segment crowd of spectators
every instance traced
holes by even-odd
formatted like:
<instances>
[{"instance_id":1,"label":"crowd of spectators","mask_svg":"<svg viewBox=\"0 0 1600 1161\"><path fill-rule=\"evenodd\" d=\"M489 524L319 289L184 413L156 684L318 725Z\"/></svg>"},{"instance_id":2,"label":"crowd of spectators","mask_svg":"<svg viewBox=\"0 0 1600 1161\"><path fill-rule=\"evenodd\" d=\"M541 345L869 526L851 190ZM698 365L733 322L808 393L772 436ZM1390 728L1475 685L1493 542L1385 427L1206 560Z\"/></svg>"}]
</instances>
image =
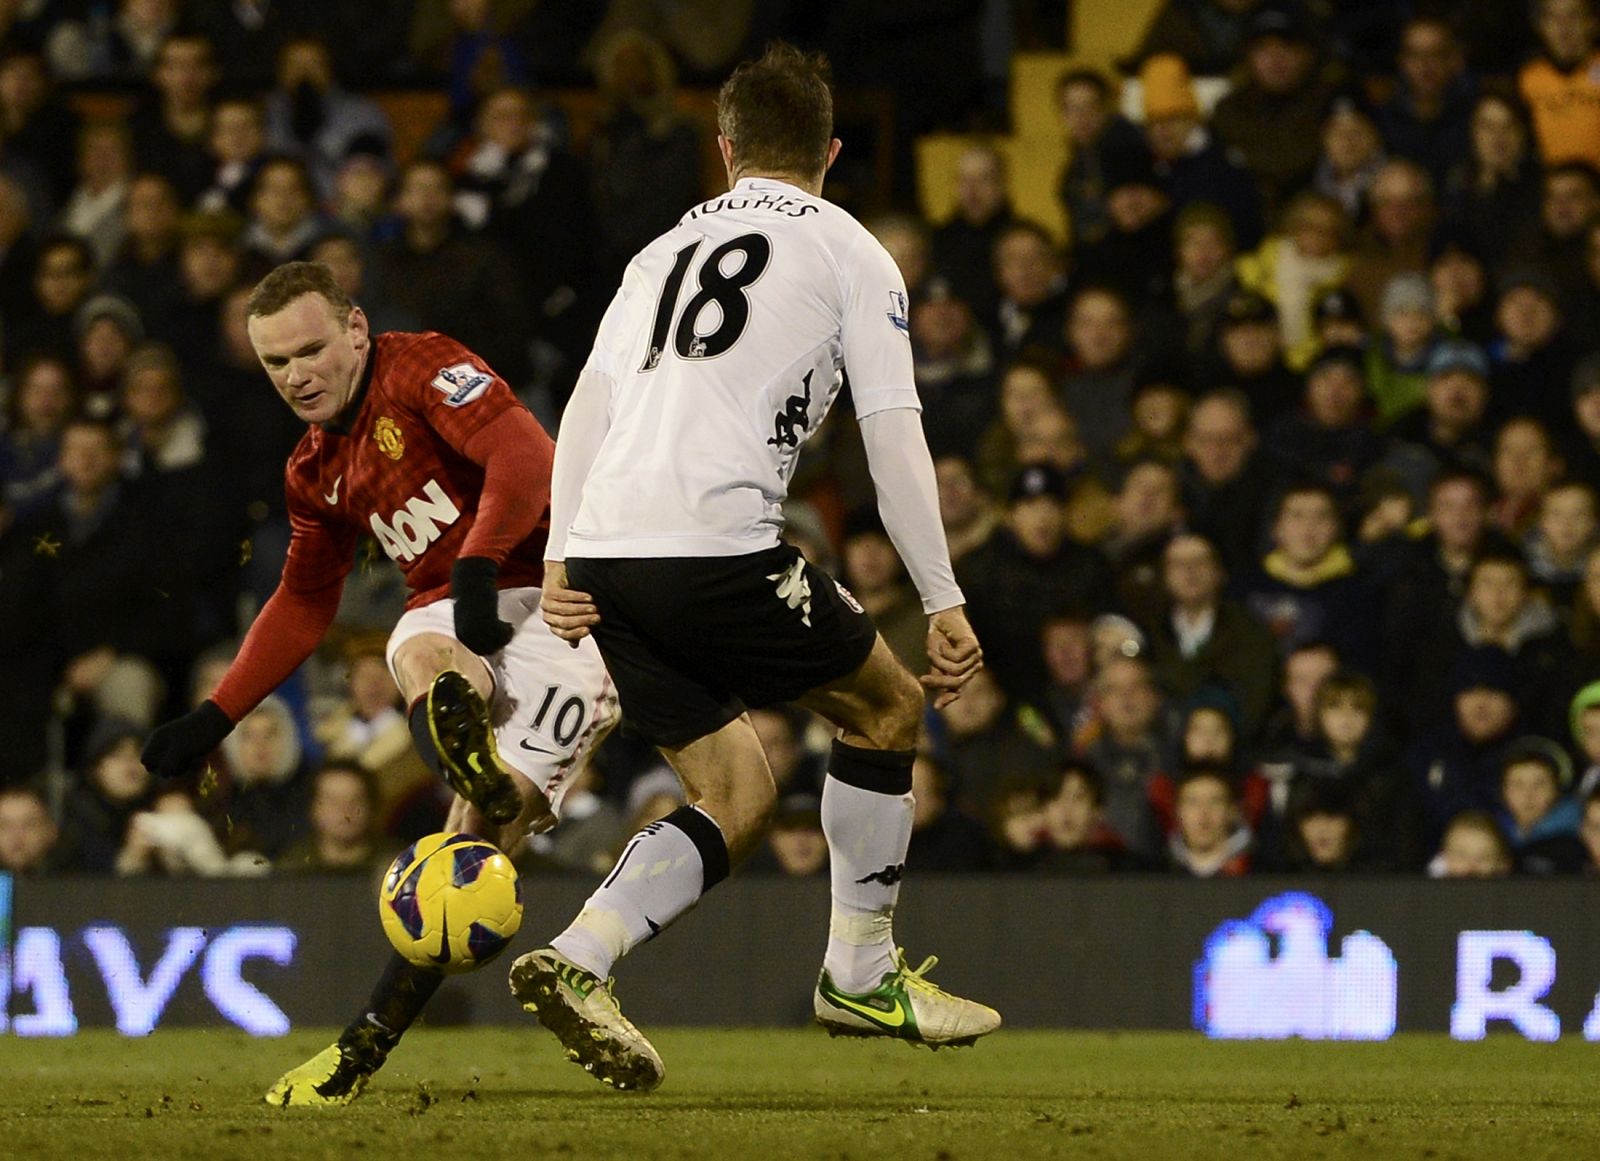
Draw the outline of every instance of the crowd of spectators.
<instances>
[{"instance_id":1,"label":"crowd of spectators","mask_svg":"<svg viewBox=\"0 0 1600 1161\"><path fill-rule=\"evenodd\" d=\"M1055 88L1070 159L1059 178L1069 242L1013 211L1004 152L980 138L958 160L954 213L934 224L901 206L865 217L906 278L914 363L950 546L988 666L955 703L928 718L910 859L916 870L1225 875L1279 871L1477 875L1594 873L1600 863L1600 24L1589 2L1340 4L1329 11L1294 0L1168 0L1121 77L1074 67ZM842 79L897 91L896 130L994 123L992 28L936 3L901 28L854 5L417 2L371 37L348 35L361 5L42 4L0 4L0 369L0 870L220 876L371 869L444 819L445 792L415 755L381 644L405 594L383 556L364 546L325 653L247 718L193 784L154 786L136 756L152 723L205 697L277 576L287 539L280 466L301 430L261 376L242 324L249 286L276 262L324 260L381 329L442 329L485 356L552 426L626 258L706 193L707 130L675 101L677 74L712 81L757 38L774 31L839 51ZM789 535L856 594L908 667L923 669L925 617L879 519L847 402L808 446L795 480ZM627 835L677 804L671 772L623 727L566 797L564 824L520 853L528 869L603 870ZM793 706L754 712L782 798L753 870L804 876L826 869L818 808L827 730ZM377 88L433 83L448 97L417 156L402 156ZM596 85L596 124L582 136L534 83ZM942 113L907 98L921 81L958 64ZM1015 4L1011 44L1036 34L1054 6ZM848 50L875 33L877 58Z\"/></svg>"}]
</instances>

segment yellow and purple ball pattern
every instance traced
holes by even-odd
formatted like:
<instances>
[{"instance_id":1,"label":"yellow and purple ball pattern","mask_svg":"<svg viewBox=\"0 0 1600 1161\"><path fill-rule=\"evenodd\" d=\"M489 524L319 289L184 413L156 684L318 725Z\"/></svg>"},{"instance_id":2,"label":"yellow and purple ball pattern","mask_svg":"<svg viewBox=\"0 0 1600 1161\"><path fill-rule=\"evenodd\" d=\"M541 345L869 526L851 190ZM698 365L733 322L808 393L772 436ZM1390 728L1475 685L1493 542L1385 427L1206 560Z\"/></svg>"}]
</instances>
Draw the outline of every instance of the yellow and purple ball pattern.
<instances>
[{"instance_id":1,"label":"yellow and purple ball pattern","mask_svg":"<svg viewBox=\"0 0 1600 1161\"><path fill-rule=\"evenodd\" d=\"M510 860L494 845L473 835L441 833L421 838L393 861L384 877L379 896L380 919L385 932L395 949L412 964L451 975L472 970L491 960L507 947L519 928L523 912L519 878Z\"/></svg>"}]
</instances>

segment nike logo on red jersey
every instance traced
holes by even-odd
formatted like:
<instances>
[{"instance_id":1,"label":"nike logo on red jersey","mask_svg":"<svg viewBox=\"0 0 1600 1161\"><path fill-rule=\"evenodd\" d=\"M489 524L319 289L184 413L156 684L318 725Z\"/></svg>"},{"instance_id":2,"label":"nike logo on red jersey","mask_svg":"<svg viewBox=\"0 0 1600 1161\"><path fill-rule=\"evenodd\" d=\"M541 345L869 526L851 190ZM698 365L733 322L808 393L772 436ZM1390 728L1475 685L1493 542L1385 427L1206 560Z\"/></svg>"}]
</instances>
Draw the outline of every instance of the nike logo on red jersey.
<instances>
[{"instance_id":1,"label":"nike logo on red jersey","mask_svg":"<svg viewBox=\"0 0 1600 1161\"><path fill-rule=\"evenodd\" d=\"M336 479L331 492L323 496L326 502L331 505L337 505L338 501L339 488L342 482L342 473Z\"/></svg>"}]
</instances>

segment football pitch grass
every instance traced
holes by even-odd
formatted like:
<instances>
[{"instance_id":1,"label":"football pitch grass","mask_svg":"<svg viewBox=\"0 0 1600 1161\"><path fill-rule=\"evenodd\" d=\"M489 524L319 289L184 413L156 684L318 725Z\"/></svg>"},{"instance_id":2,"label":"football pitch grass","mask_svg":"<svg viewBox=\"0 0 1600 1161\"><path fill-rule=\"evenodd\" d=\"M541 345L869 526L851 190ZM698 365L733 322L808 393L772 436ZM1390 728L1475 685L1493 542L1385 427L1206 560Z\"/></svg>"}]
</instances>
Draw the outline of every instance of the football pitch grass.
<instances>
[{"instance_id":1,"label":"football pitch grass","mask_svg":"<svg viewBox=\"0 0 1600 1161\"><path fill-rule=\"evenodd\" d=\"M357 1103L341 1110L276 1110L261 1102L273 1079L331 1041L331 1031L257 1041L233 1032L161 1031L137 1041L98 1031L57 1042L0 1037L0 1153L9 1158L250 1160L255 1158L489 1161L495 1159L801 1158L960 1161L993 1158L1400 1158L1578 1158L1600 1156L1600 1047L1573 1039L1537 1046L1505 1035L1472 1045L1412 1034L1384 1044L1215 1043L1187 1034L1096 1034L1005 1030L974 1048L931 1054L899 1044L831 1041L819 1031L659 1031L654 1038L668 1065L665 1085L652 1095L620 1094L604 1089L564 1060L547 1033L526 1029L417 1029Z\"/></svg>"}]
</instances>

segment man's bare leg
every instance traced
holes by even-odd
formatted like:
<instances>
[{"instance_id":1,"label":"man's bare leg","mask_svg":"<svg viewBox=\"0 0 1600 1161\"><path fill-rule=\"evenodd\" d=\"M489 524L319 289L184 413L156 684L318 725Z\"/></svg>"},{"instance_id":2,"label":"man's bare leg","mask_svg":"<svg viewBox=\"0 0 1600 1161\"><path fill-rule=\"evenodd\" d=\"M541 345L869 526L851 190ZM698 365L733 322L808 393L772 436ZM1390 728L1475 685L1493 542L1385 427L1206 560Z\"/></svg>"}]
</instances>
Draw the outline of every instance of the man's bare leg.
<instances>
[{"instance_id":1,"label":"man's bare leg","mask_svg":"<svg viewBox=\"0 0 1600 1161\"><path fill-rule=\"evenodd\" d=\"M617 959L667 926L721 880L761 839L777 795L760 741L746 714L710 734L681 746L660 749L683 783L687 804L633 836L610 873L573 922L552 944L565 958L603 980Z\"/></svg>"}]
</instances>

